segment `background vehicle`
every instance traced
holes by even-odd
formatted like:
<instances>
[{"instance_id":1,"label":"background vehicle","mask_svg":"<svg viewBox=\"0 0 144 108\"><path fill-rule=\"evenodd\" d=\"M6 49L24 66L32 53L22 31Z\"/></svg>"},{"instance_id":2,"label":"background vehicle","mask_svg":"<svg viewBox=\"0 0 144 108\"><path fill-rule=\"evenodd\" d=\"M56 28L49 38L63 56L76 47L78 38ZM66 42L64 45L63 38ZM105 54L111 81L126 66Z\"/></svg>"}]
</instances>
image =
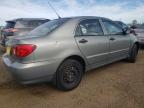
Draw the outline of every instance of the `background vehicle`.
<instances>
[{"instance_id":1,"label":"background vehicle","mask_svg":"<svg viewBox=\"0 0 144 108\"><path fill-rule=\"evenodd\" d=\"M2 58L4 63L11 73L16 77L18 81L24 84L28 84L33 83L45 81L53 81L59 89L65 90L69 90L73 89L78 86L82 78L83 74L87 71L122 59L127 59L131 62L135 62L139 47L138 41L136 37L132 34L130 34L125 31L119 26L114 22L108 19L99 17L72 17L70 18L62 18L50 21L38 27L25 36L16 38L14 38L8 42L7 47L7 52Z\"/></svg>"},{"instance_id":2,"label":"background vehicle","mask_svg":"<svg viewBox=\"0 0 144 108\"><path fill-rule=\"evenodd\" d=\"M134 29L135 32L137 37L138 37L139 42L142 47L144 48L144 27L143 26L139 26L135 25L130 27L133 29Z\"/></svg>"},{"instance_id":3,"label":"background vehicle","mask_svg":"<svg viewBox=\"0 0 144 108\"><path fill-rule=\"evenodd\" d=\"M40 25L48 21L49 21L49 19L37 18L20 18L18 19L17 19L6 21L6 25L2 31L2 38L1 43L4 47L5 46L5 42L7 37L19 35L19 36L22 35L23 35L29 32Z\"/></svg>"}]
</instances>

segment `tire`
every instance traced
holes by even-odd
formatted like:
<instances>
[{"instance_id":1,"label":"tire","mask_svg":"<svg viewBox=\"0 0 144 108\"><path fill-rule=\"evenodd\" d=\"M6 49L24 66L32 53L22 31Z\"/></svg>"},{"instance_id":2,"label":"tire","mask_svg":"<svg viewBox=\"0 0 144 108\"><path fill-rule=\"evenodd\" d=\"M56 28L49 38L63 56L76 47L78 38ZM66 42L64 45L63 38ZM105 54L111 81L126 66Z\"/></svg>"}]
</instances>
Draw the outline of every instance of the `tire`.
<instances>
[{"instance_id":1,"label":"tire","mask_svg":"<svg viewBox=\"0 0 144 108\"><path fill-rule=\"evenodd\" d=\"M136 44L135 43L130 53L129 59L128 59L130 63L135 63L136 61L137 56L138 52L138 45Z\"/></svg>"},{"instance_id":2,"label":"tire","mask_svg":"<svg viewBox=\"0 0 144 108\"><path fill-rule=\"evenodd\" d=\"M83 75L84 69L81 63L73 59L68 59L66 60L61 64L56 73L56 84L57 88L58 88L65 91L71 90L77 87L81 81Z\"/></svg>"}]
</instances>

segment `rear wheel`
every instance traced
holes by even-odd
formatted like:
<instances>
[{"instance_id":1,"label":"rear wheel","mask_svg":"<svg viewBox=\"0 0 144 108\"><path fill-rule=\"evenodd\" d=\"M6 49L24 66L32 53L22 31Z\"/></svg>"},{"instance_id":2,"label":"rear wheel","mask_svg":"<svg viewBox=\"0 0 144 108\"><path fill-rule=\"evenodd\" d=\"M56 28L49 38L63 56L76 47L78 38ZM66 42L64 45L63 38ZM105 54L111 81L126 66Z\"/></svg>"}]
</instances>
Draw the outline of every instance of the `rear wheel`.
<instances>
[{"instance_id":1,"label":"rear wheel","mask_svg":"<svg viewBox=\"0 0 144 108\"><path fill-rule=\"evenodd\" d=\"M135 43L130 53L129 60L128 58L129 62L134 63L136 62L136 60L138 52L138 45L136 44Z\"/></svg>"},{"instance_id":2,"label":"rear wheel","mask_svg":"<svg viewBox=\"0 0 144 108\"><path fill-rule=\"evenodd\" d=\"M56 85L59 89L64 90L71 90L77 87L79 84L82 78L83 72L84 71L83 67L81 63L75 60L71 59L68 59L66 60L61 64L56 73Z\"/></svg>"}]
</instances>

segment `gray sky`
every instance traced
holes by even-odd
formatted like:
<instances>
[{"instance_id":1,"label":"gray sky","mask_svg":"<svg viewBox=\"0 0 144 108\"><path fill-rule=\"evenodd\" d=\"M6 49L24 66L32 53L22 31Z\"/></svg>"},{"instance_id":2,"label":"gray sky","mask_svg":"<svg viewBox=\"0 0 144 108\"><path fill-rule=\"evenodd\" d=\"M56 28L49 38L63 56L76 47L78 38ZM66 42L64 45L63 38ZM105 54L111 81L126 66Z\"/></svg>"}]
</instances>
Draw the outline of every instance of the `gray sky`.
<instances>
[{"instance_id":1,"label":"gray sky","mask_svg":"<svg viewBox=\"0 0 144 108\"><path fill-rule=\"evenodd\" d=\"M144 21L144 0L49 0L54 7L55 7L58 12L62 17L73 16L88 16L86 15L93 16L91 15L96 16L106 17L110 18L114 20L122 20L125 22L130 22L134 19L136 19L140 21ZM51 18L49 19L57 18L56 16L49 6L47 2L47 0L2 0L4 1L1 0L0 5L0 25L4 25L6 20L10 20L16 18L30 18L34 17L39 18Z\"/></svg>"}]
</instances>

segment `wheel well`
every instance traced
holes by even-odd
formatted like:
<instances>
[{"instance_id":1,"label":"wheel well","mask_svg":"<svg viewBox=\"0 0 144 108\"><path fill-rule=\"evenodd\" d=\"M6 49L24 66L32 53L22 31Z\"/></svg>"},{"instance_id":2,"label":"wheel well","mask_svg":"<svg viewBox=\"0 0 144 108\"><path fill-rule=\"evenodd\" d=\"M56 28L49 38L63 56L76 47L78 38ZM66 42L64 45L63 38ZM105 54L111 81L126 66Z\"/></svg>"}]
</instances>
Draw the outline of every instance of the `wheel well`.
<instances>
[{"instance_id":1,"label":"wheel well","mask_svg":"<svg viewBox=\"0 0 144 108\"><path fill-rule=\"evenodd\" d=\"M77 55L72 55L74 56L70 56L65 59L65 60L69 59L73 59L79 61L83 66L84 71L85 73L86 66L85 62L83 58Z\"/></svg>"}]
</instances>

